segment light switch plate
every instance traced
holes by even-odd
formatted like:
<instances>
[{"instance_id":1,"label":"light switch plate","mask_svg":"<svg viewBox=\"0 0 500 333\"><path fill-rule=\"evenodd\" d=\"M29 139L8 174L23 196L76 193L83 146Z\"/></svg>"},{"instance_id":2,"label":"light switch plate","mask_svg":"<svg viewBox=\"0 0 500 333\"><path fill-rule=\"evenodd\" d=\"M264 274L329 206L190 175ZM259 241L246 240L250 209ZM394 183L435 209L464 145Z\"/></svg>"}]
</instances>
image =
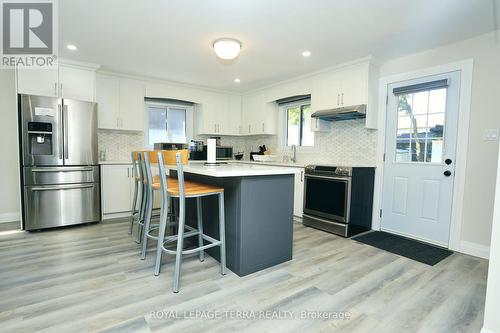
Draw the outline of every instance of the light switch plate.
<instances>
[{"instance_id":1,"label":"light switch plate","mask_svg":"<svg viewBox=\"0 0 500 333\"><path fill-rule=\"evenodd\" d=\"M483 141L498 141L499 135L499 129L485 129L483 132Z\"/></svg>"}]
</instances>

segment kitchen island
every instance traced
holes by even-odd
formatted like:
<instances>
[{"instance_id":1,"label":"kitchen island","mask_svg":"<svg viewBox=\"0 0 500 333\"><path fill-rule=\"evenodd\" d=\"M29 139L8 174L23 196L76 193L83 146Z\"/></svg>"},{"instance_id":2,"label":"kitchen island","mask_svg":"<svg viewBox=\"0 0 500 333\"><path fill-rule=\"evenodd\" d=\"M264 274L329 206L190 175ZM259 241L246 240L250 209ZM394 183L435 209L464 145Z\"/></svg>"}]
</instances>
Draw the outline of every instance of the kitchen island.
<instances>
[{"instance_id":1,"label":"kitchen island","mask_svg":"<svg viewBox=\"0 0 500 333\"><path fill-rule=\"evenodd\" d=\"M292 259L294 176L296 171L292 168L231 163L214 166L209 166L201 162L191 162L184 167L185 178L196 181L224 188L225 204L226 254L227 267L239 276L247 275ZM210 196L202 199L204 233L218 240L218 196ZM186 199L186 223L196 227L196 211L194 199ZM219 248L211 248L206 251L213 257L219 260ZM175 173L176 167L170 167L171 173Z\"/></svg>"}]
</instances>

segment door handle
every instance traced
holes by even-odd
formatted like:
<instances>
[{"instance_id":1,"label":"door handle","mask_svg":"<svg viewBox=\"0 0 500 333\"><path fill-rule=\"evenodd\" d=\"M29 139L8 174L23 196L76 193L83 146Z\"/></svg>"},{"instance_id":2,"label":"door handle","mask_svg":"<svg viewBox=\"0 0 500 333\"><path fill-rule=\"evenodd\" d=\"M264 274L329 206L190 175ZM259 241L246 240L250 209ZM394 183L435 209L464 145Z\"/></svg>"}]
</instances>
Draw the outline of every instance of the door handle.
<instances>
[{"instance_id":1,"label":"door handle","mask_svg":"<svg viewBox=\"0 0 500 333\"><path fill-rule=\"evenodd\" d=\"M443 172L444 176L448 177L451 176L452 172L449 170L447 170Z\"/></svg>"},{"instance_id":2,"label":"door handle","mask_svg":"<svg viewBox=\"0 0 500 333\"><path fill-rule=\"evenodd\" d=\"M64 158L67 159L69 158L68 145L68 107L67 105L63 105L63 114L64 134L64 138L63 142L64 152Z\"/></svg>"},{"instance_id":3,"label":"door handle","mask_svg":"<svg viewBox=\"0 0 500 333\"><path fill-rule=\"evenodd\" d=\"M93 185L83 185L75 186L63 187L59 186L49 187L34 187L30 189L33 191L55 191L62 190L79 189L92 188L96 185L91 184Z\"/></svg>"},{"instance_id":4,"label":"door handle","mask_svg":"<svg viewBox=\"0 0 500 333\"><path fill-rule=\"evenodd\" d=\"M59 135L59 141L58 139L59 147L59 159L63 159L64 144L62 143L64 142L63 135L64 135L63 130L63 126L60 126ZM58 104L58 109L60 121L64 122L62 109L62 105L60 104ZM57 83L56 85L56 94L57 92Z\"/></svg>"},{"instance_id":5,"label":"door handle","mask_svg":"<svg viewBox=\"0 0 500 333\"><path fill-rule=\"evenodd\" d=\"M79 168L81 167L73 168L64 167L62 168L48 168L44 167L46 168L34 168L30 170L33 172L83 172L91 172L95 170L91 167L87 167Z\"/></svg>"}]
</instances>

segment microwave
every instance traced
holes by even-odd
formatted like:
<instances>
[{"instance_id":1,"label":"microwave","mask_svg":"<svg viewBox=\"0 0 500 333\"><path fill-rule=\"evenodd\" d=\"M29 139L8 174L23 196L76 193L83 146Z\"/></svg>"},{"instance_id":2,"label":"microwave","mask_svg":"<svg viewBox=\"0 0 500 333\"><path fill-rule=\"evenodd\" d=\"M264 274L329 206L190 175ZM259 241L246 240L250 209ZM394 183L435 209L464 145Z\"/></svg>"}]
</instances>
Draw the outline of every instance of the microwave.
<instances>
[{"instance_id":1,"label":"microwave","mask_svg":"<svg viewBox=\"0 0 500 333\"><path fill-rule=\"evenodd\" d=\"M229 146L217 146L216 149L216 159L219 160L231 160L233 157L233 147ZM202 150L200 151L191 151L190 155L190 159L193 160L207 160L207 145L204 145Z\"/></svg>"}]
</instances>

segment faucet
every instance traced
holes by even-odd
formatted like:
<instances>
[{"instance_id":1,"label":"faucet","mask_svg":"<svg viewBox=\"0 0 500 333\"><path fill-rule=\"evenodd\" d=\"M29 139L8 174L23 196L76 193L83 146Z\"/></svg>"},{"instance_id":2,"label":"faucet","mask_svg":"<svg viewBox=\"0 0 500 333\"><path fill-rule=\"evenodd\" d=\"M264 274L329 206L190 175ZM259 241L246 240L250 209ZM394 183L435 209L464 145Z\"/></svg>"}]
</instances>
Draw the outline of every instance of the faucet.
<instances>
[{"instance_id":1,"label":"faucet","mask_svg":"<svg viewBox=\"0 0 500 333\"><path fill-rule=\"evenodd\" d=\"M297 159L296 154L297 148L295 144L291 146L292 153L291 160L294 163L296 163Z\"/></svg>"}]
</instances>

